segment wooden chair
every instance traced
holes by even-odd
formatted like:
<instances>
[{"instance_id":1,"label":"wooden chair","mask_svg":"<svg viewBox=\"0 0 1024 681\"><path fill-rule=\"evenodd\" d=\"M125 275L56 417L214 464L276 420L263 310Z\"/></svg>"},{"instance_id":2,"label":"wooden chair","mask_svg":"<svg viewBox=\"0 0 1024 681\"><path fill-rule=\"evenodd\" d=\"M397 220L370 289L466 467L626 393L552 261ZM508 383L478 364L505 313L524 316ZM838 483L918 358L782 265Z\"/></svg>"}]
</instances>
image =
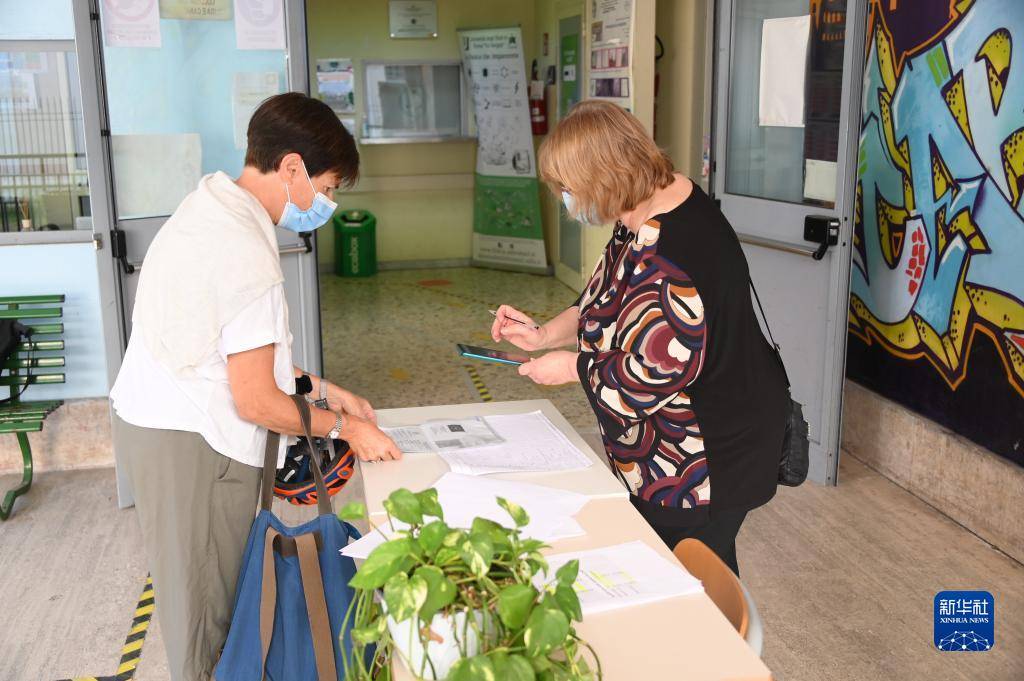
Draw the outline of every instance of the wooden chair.
<instances>
[{"instance_id":1,"label":"wooden chair","mask_svg":"<svg viewBox=\"0 0 1024 681\"><path fill-rule=\"evenodd\" d=\"M750 614L743 587L739 579L723 561L704 543L696 539L688 538L678 543L672 552L689 572L703 583L705 592L740 634L746 639L750 622Z\"/></svg>"},{"instance_id":2,"label":"wooden chair","mask_svg":"<svg viewBox=\"0 0 1024 681\"><path fill-rule=\"evenodd\" d=\"M61 400L35 401L21 401L19 392L26 385L64 383L65 373L39 370L65 366L64 356L55 354L64 350L64 342L60 337L64 331L63 322L38 320L59 320L62 316L62 308L52 306L64 303L64 295L0 296L0 319L14 319L28 326L32 332L31 338L18 344L13 355L0 368L0 386L9 386L11 400L0 404L0 434L14 433L17 437L23 458L23 470L21 483L7 492L0 503L0 520L6 520L11 513L16 499L30 489L33 476L33 460L27 433L40 431L47 416L63 404Z\"/></svg>"}]
</instances>

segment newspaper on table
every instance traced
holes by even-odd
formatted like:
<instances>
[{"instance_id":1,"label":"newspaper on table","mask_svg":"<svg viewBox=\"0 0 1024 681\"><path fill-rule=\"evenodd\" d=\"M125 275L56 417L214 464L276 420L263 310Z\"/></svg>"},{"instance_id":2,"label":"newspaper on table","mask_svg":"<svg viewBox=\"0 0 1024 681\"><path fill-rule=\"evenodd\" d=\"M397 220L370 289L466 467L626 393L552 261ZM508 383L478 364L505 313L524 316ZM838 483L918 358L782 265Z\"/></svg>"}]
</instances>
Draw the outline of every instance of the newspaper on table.
<instances>
[{"instance_id":1,"label":"newspaper on table","mask_svg":"<svg viewBox=\"0 0 1024 681\"><path fill-rule=\"evenodd\" d=\"M403 453L442 452L448 450L487 446L504 442L504 438L498 435L481 416L461 419L439 419L431 420L419 425L392 427L382 427L383 431L392 438Z\"/></svg>"}]
</instances>

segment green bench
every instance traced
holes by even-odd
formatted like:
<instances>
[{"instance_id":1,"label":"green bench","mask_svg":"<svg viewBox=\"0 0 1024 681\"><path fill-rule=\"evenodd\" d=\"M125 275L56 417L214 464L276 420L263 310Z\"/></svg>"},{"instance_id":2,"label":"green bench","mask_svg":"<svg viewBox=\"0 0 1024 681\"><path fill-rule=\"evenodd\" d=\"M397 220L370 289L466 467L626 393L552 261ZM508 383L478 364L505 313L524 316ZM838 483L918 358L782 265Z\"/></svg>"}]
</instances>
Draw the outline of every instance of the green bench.
<instances>
[{"instance_id":1,"label":"green bench","mask_svg":"<svg viewBox=\"0 0 1024 681\"><path fill-rule=\"evenodd\" d=\"M15 434L19 443L23 460L23 472L20 484L6 492L0 502L0 520L5 520L10 516L16 499L28 491L32 483L33 465L28 433L41 431L45 419L63 403L59 400L41 401L22 401L18 395L24 385L64 383L65 374L51 369L65 366L65 359L59 353L64 350L62 312L63 295L0 296L0 319L14 319L33 330L31 338L20 343L13 354L0 368L0 387L8 386L13 399L0 403L0 434Z\"/></svg>"}]
</instances>

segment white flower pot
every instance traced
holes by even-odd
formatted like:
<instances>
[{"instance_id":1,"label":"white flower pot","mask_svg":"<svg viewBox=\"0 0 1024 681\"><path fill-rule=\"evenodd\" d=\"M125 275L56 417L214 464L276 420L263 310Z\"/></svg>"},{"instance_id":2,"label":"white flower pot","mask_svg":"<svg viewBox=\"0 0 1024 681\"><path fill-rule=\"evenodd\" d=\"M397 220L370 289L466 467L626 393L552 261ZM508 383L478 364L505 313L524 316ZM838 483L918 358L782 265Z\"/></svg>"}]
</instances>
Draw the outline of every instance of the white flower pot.
<instances>
[{"instance_id":1,"label":"white flower pot","mask_svg":"<svg viewBox=\"0 0 1024 681\"><path fill-rule=\"evenodd\" d=\"M462 656L463 648L468 657L476 656L480 649L480 641L476 630L471 626L466 628L466 611L460 611L451 616L439 613L434 616L430 624L429 640L425 651L418 631L419 621L415 617L402 622L397 622L389 616L387 622L395 650L410 671L420 678L439 681L446 678L451 668ZM480 611L474 611L477 629L486 633L483 616ZM425 656L431 661L425 661Z\"/></svg>"}]
</instances>

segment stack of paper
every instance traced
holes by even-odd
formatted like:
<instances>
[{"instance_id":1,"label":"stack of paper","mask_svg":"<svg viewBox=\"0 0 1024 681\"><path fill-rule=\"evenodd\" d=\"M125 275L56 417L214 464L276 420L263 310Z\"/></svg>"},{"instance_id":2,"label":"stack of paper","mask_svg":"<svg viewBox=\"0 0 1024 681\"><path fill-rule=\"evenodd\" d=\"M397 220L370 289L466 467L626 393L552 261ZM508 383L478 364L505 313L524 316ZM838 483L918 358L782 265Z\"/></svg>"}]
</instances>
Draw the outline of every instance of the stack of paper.
<instances>
[{"instance_id":1,"label":"stack of paper","mask_svg":"<svg viewBox=\"0 0 1024 681\"><path fill-rule=\"evenodd\" d=\"M548 556L550 577L562 565L573 559L579 559L579 573L574 587L578 594L584 615L702 592L702 583L685 570L679 562L666 560L651 547L640 541L626 543L580 552ZM551 578L537 581L539 587Z\"/></svg>"},{"instance_id":2,"label":"stack of paper","mask_svg":"<svg viewBox=\"0 0 1024 681\"><path fill-rule=\"evenodd\" d=\"M491 473L574 470L592 466L592 461L563 435L540 410L531 413L490 416L486 417L486 421L494 432L505 441L501 444L485 447L476 447L438 452L454 472L470 475L483 475Z\"/></svg>"},{"instance_id":3,"label":"stack of paper","mask_svg":"<svg viewBox=\"0 0 1024 681\"><path fill-rule=\"evenodd\" d=\"M486 518L508 527L512 527L512 520L506 511L497 504L496 497L502 497L521 506L530 517L530 521L522 530L524 536L547 542L584 534L583 528L572 518L586 504L587 496L573 492L525 483L447 473L434 484L448 526L459 528L469 528L476 517ZM396 521L394 527L382 526L383 534L375 531L342 550L343 555L355 558L364 558L396 530L406 529L407 525Z\"/></svg>"}]
</instances>

